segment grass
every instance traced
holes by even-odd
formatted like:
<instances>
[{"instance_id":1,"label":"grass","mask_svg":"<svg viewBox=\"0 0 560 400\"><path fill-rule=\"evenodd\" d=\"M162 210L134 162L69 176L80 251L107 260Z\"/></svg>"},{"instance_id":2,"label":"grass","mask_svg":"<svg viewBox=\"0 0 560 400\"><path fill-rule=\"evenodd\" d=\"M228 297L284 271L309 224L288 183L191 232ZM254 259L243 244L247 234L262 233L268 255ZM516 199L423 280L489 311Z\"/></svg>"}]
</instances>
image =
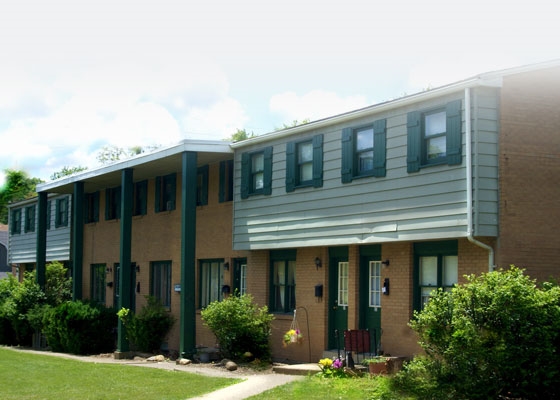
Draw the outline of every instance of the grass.
<instances>
[{"instance_id":1,"label":"grass","mask_svg":"<svg viewBox=\"0 0 560 400\"><path fill-rule=\"evenodd\" d=\"M171 371L158 369L79 361L44 355L26 353L0 347L0 375L2 379L0 395L3 400L14 399L39 399L43 400L54 399L58 400L75 399L184 399L201 395L237 383L239 379L208 377L180 371Z\"/></svg>"},{"instance_id":2,"label":"grass","mask_svg":"<svg viewBox=\"0 0 560 400\"><path fill-rule=\"evenodd\" d=\"M349 399L364 400L368 399L391 400L413 400L417 397L411 397L401 393L397 393L390 385L390 377L384 376L377 376L373 377L367 376L360 378L333 378L327 379L314 376L309 376L303 380L299 380L273 389L249 398L255 400L298 399L319 399L323 400L330 399Z\"/></svg>"}]
</instances>

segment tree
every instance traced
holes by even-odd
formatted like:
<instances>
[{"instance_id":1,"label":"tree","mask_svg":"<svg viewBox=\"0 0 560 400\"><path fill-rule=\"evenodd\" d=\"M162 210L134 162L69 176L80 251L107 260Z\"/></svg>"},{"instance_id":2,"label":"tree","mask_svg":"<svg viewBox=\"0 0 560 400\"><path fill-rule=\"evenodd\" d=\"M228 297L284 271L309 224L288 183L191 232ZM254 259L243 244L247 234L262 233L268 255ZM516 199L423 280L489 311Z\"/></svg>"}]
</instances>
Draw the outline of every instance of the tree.
<instances>
[{"instance_id":1,"label":"tree","mask_svg":"<svg viewBox=\"0 0 560 400\"><path fill-rule=\"evenodd\" d=\"M44 181L38 178L30 178L25 171L19 170L6 169L4 171L6 175L6 181L4 186L0 190L0 223L8 224L8 212L7 205L12 202L18 201L33 197L36 195L36 185Z\"/></svg>"},{"instance_id":2,"label":"tree","mask_svg":"<svg viewBox=\"0 0 560 400\"><path fill-rule=\"evenodd\" d=\"M54 180L73 175L80 172L87 170L89 168L82 166L72 167L64 166L61 170L53 173L49 179Z\"/></svg>"},{"instance_id":3,"label":"tree","mask_svg":"<svg viewBox=\"0 0 560 400\"><path fill-rule=\"evenodd\" d=\"M103 146L99 152L96 158L102 164L108 164L117 161L135 156L141 154L153 151L159 148L161 145L139 146L132 146L127 149L122 148L117 146L112 145L110 146Z\"/></svg>"},{"instance_id":4,"label":"tree","mask_svg":"<svg viewBox=\"0 0 560 400\"><path fill-rule=\"evenodd\" d=\"M224 139L232 142L237 142L251 138L255 136L255 135L252 131L249 135L245 129L237 129L237 131L228 138Z\"/></svg>"},{"instance_id":5,"label":"tree","mask_svg":"<svg viewBox=\"0 0 560 400\"><path fill-rule=\"evenodd\" d=\"M413 361L409 371L419 371L422 365L442 392L446 392L452 398L484 399L491 398L521 398L526 399L559 398L560 394L560 317L560 287L547 282L540 288L521 270L514 267L508 270L495 271L477 276L468 276L466 284L457 286L451 291L436 291L422 311L415 313L411 326L418 334L427 358L418 358Z\"/></svg>"},{"instance_id":6,"label":"tree","mask_svg":"<svg viewBox=\"0 0 560 400\"><path fill-rule=\"evenodd\" d=\"M311 121L310 120L306 118L307 119L303 119L300 123L298 120L293 120L291 124L287 124L285 122L281 128L275 128L275 131L292 128L301 125L307 124Z\"/></svg>"}]
</instances>

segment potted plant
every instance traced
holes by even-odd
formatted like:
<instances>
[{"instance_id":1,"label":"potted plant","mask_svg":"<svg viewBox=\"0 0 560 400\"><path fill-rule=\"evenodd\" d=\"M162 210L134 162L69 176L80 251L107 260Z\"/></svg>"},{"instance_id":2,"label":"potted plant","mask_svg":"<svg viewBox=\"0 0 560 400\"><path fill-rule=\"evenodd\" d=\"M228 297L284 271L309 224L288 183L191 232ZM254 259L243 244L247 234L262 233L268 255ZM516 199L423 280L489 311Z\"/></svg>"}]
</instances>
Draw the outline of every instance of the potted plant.
<instances>
[{"instance_id":1,"label":"potted plant","mask_svg":"<svg viewBox=\"0 0 560 400\"><path fill-rule=\"evenodd\" d=\"M389 358L381 356L371 358L367 359L364 359L362 362L363 365L368 366L371 375L378 374L388 374L388 364Z\"/></svg>"}]
</instances>

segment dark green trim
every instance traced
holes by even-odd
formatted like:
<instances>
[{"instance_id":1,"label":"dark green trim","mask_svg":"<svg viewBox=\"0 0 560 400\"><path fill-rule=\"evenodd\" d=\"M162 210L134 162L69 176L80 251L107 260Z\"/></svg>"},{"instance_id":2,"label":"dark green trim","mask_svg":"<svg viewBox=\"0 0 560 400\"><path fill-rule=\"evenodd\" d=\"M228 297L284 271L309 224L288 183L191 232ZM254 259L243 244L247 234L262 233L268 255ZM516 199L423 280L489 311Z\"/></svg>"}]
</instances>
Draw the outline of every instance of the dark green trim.
<instances>
[{"instance_id":1,"label":"dark green trim","mask_svg":"<svg viewBox=\"0 0 560 400\"><path fill-rule=\"evenodd\" d=\"M99 199L100 195L99 191L92 193L88 193L84 195L85 204L84 209L85 209L84 218L85 223L94 223L99 221Z\"/></svg>"},{"instance_id":2,"label":"dark green trim","mask_svg":"<svg viewBox=\"0 0 560 400\"><path fill-rule=\"evenodd\" d=\"M113 188L107 188L105 191L105 220L110 220L119 219L121 216L121 195L122 190L120 186Z\"/></svg>"},{"instance_id":3,"label":"dark green trim","mask_svg":"<svg viewBox=\"0 0 560 400\"><path fill-rule=\"evenodd\" d=\"M418 111L414 111L407 114L407 172L411 173L419 171L420 167L421 145L421 128L420 121L421 113Z\"/></svg>"},{"instance_id":4,"label":"dark green trim","mask_svg":"<svg viewBox=\"0 0 560 400\"><path fill-rule=\"evenodd\" d=\"M374 133L374 149L373 172L373 176L378 177L386 177L386 119L375 121L373 125Z\"/></svg>"},{"instance_id":5,"label":"dark green trim","mask_svg":"<svg viewBox=\"0 0 560 400\"><path fill-rule=\"evenodd\" d=\"M461 100L457 100L446 104L446 131L447 129L446 147L447 163L450 165L462 164L462 140L461 127L462 123L461 116Z\"/></svg>"},{"instance_id":6,"label":"dark green trim","mask_svg":"<svg viewBox=\"0 0 560 400\"><path fill-rule=\"evenodd\" d=\"M338 247L329 247L329 258L335 258L348 259L348 257L349 251L347 246L342 246Z\"/></svg>"},{"instance_id":7,"label":"dark green trim","mask_svg":"<svg viewBox=\"0 0 560 400\"><path fill-rule=\"evenodd\" d=\"M273 150L272 146L270 146L265 148L263 152L264 154L264 165L263 178L264 182L263 189L263 195L270 195L272 192L272 158Z\"/></svg>"},{"instance_id":8,"label":"dark green trim","mask_svg":"<svg viewBox=\"0 0 560 400\"><path fill-rule=\"evenodd\" d=\"M231 201L233 200L233 160L226 160L220 162L219 181L219 202L221 203Z\"/></svg>"},{"instance_id":9,"label":"dark green trim","mask_svg":"<svg viewBox=\"0 0 560 400\"><path fill-rule=\"evenodd\" d=\"M55 208L55 228L64 227L68 226L68 216L69 208L68 196L56 199Z\"/></svg>"},{"instance_id":10,"label":"dark green trim","mask_svg":"<svg viewBox=\"0 0 560 400\"><path fill-rule=\"evenodd\" d=\"M288 266L287 262L292 261L297 261L297 249L284 249L282 250L270 250L269 257L270 262L269 269L269 310L275 313L289 313L293 312L293 308L297 306L297 299L294 294L295 303L293 307L289 304L288 297L291 294L286 290L285 297L286 303L285 301L284 309L280 310L276 308L274 280L273 274L274 272L274 262L284 262L285 275L286 281L288 278ZM297 282L297 280L292 289L295 293ZM291 286L286 284L285 287ZM297 276L297 271L294 272Z\"/></svg>"},{"instance_id":11,"label":"dark green trim","mask_svg":"<svg viewBox=\"0 0 560 400\"><path fill-rule=\"evenodd\" d=\"M286 188L286 192L291 192L295 191L296 183L296 171L297 165L296 148L297 146L295 142L288 142L286 145L286 177L285 182Z\"/></svg>"},{"instance_id":12,"label":"dark green trim","mask_svg":"<svg viewBox=\"0 0 560 400\"><path fill-rule=\"evenodd\" d=\"M196 278L196 191L197 173L197 152L185 152L182 154L181 205L181 293L180 326L180 356L185 357L193 355L196 350L196 307L195 300Z\"/></svg>"},{"instance_id":13,"label":"dark green trim","mask_svg":"<svg viewBox=\"0 0 560 400\"><path fill-rule=\"evenodd\" d=\"M51 201L47 201L46 216L46 228L48 231L51 227L51 211L52 203ZM56 226L56 220L55 222L55 228Z\"/></svg>"},{"instance_id":14,"label":"dark green trim","mask_svg":"<svg viewBox=\"0 0 560 400\"><path fill-rule=\"evenodd\" d=\"M134 183L133 206L133 216L142 215L147 215L147 203L148 181L144 180Z\"/></svg>"},{"instance_id":15,"label":"dark green trim","mask_svg":"<svg viewBox=\"0 0 560 400\"><path fill-rule=\"evenodd\" d=\"M242 199L246 199L249 197L250 185L250 171L251 165L250 161L251 157L250 153L242 153L241 168L241 183L240 194Z\"/></svg>"},{"instance_id":16,"label":"dark green trim","mask_svg":"<svg viewBox=\"0 0 560 400\"><path fill-rule=\"evenodd\" d=\"M177 182L176 173L172 173L164 176L160 176L156 177L155 182L155 213L166 211L170 211L175 210L176 206L176 184ZM164 192L167 188L168 184L170 189L168 193ZM196 188L196 181L195 184L194 188Z\"/></svg>"},{"instance_id":17,"label":"dark green trim","mask_svg":"<svg viewBox=\"0 0 560 400\"><path fill-rule=\"evenodd\" d=\"M32 232L35 232L36 212L36 207L35 205L32 205L25 207L24 233Z\"/></svg>"},{"instance_id":18,"label":"dark green trim","mask_svg":"<svg viewBox=\"0 0 560 400\"><path fill-rule=\"evenodd\" d=\"M354 161L353 163L354 141L353 132L352 128L345 128L342 130L341 145L341 179L342 183L347 183L351 182L354 174L353 171Z\"/></svg>"},{"instance_id":19,"label":"dark green trim","mask_svg":"<svg viewBox=\"0 0 560 400\"><path fill-rule=\"evenodd\" d=\"M45 288L46 276L46 264L47 224L47 192L40 192L38 195L38 212L37 231L36 254L36 269L37 267L36 280L37 284L43 289Z\"/></svg>"},{"instance_id":20,"label":"dark green trim","mask_svg":"<svg viewBox=\"0 0 560 400\"><path fill-rule=\"evenodd\" d=\"M342 183L350 183L354 179L373 176L376 177L386 177L386 119L373 121L373 124L356 127L345 128L342 130L341 143L341 179ZM372 128L373 132L373 169L362 172L359 171L356 151L355 138L355 132L360 129Z\"/></svg>"},{"instance_id":21,"label":"dark green trim","mask_svg":"<svg viewBox=\"0 0 560 400\"><path fill-rule=\"evenodd\" d=\"M197 177L197 206L203 206L208 205L208 192L209 170L209 165L205 165L198 168Z\"/></svg>"},{"instance_id":22,"label":"dark green trim","mask_svg":"<svg viewBox=\"0 0 560 400\"><path fill-rule=\"evenodd\" d=\"M260 151L243 153L242 155L241 176L241 198L245 199L252 195L257 195L261 194L268 195L272 194L272 158L273 150L272 146L269 146ZM256 190L251 186L253 185L251 177L251 161L252 155L263 153L263 189Z\"/></svg>"},{"instance_id":23,"label":"dark green trim","mask_svg":"<svg viewBox=\"0 0 560 400\"><path fill-rule=\"evenodd\" d=\"M319 134L314 136L312 140L313 148L313 187L318 188L323 186L323 135Z\"/></svg>"},{"instance_id":24,"label":"dark green trim","mask_svg":"<svg viewBox=\"0 0 560 400\"><path fill-rule=\"evenodd\" d=\"M85 200L84 187L84 182L82 181L74 183L74 191L72 205L72 235L71 248L73 296L73 300L82 300L82 273L84 237L84 222L85 218L84 205Z\"/></svg>"},{"instance_id":25,"label":"dark green trim","mask_svg":"<svg viewBox=\"0 0 560 400\"><path fill-rule=\"evenodd\" d=\"M120 267L119 285L120 301L119 309L124 308L130 309L131 292L136 289L132 285L129 278L131 274L131 255L132 233L132 214L133 192L134 188L133 181L133 170L129 168L121 170L121 189L120 202L119 206L122 211L120 221L120 257L119 261ZM125 352L129 351L129 343L126 337L126 332L121 320L119 318L118 325L117 352Z\"/></svg>"},{"instance_id":26,"label":"dark green trim","mask_svg":"<svg viewBox=\"0 0 560 400\"><path fill-rule=\"evenodd\" d=\"M21 226L22 222L21 215L21 208L17 209L15 209L11 210L10 221L9 220L10 228L10 233L13 235L21 234Z\"/></svg>"}]
</instances>

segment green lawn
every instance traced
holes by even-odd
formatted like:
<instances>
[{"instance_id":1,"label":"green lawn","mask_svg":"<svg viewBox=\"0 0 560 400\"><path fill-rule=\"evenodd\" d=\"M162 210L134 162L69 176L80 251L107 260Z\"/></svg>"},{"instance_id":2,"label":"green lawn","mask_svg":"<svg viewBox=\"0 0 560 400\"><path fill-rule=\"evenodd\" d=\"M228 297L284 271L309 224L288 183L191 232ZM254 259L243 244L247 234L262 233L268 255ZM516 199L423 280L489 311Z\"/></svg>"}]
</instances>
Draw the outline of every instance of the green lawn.
<instances>
[{"instance_id":1,"label":"green lawn","mask_svg":"<svg viewBox=\"0 0 560 400\"><path fill-rule=\"evenodd\" d=\"M85 362L50 356L20 352L0 347L0 374L1 378L0 396L3 400L12 399L54 399L58 400L75 399L183 399L197 396L237 383L238 379L208 377L185 372L111 364Z\"/></svg>"}]
</instances>

